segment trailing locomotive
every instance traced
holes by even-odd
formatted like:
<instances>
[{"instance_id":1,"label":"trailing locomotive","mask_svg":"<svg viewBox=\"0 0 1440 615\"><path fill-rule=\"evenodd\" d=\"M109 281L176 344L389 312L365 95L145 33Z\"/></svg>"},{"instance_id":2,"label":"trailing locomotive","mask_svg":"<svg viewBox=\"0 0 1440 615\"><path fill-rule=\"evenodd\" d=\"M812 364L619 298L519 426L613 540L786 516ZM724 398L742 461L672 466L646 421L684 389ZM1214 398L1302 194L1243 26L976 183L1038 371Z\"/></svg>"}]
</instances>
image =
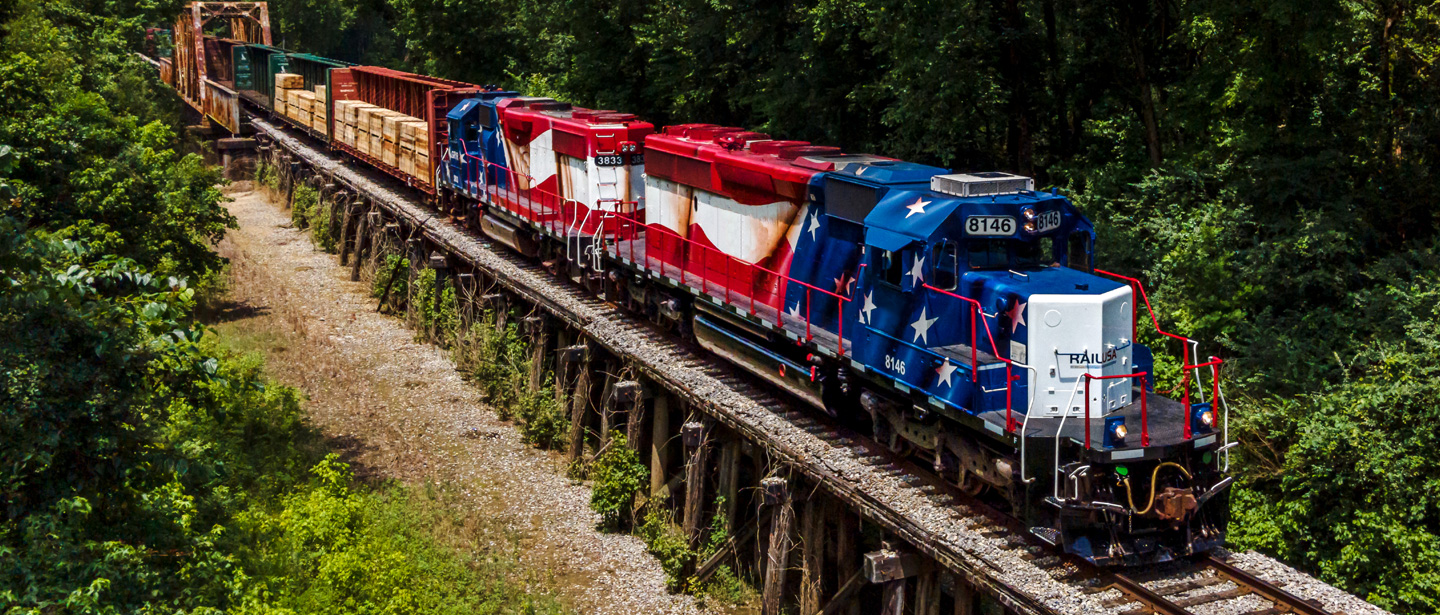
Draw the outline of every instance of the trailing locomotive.
<instances>
[{"instance_id":1,"label":"trailing locomotive","mask_svg":"<svg viewBox=\"0 0 1440 615\"><path fill-rule=\"evenodd\" d=\"M1192 340L1161 331L1139 282L1094 269L1094 226L1062 194L1035 191L1032 179L1001 173L964 173L708 124L656 127L627 113L585 109L555 100L371 67L339 67L329 70L328 130L311 129L311 136L348 135L336 149L414 185L479 231L617 303L623 304L843 421L867 423L877 440L902 454L920 457L967 492L1000 499L1039 538L1102 566L1156 562L1208 550L1222 543L1229 513L1228 443L1216 359L1201 363ZM1142 325L1180 342L1184 359L1180 401L1156 394L1152 352L1137 340ZM373 154L388 147L412 158L408 168ZM415 120L428 125L409 132L402 126ZM265 107L266 96L246 98Z\"/></svg>"}]
</instances>

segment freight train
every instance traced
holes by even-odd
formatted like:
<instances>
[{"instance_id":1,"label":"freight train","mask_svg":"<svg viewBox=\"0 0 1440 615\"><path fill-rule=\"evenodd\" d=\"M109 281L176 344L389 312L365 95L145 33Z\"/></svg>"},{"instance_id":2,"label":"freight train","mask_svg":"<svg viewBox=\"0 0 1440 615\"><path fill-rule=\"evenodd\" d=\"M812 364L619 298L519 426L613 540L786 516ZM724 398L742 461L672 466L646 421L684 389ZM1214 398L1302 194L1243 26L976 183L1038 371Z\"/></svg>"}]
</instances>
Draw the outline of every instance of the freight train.
<instances>
[{"instance_id":1,"label":"freight train","mask_svg":"<svg viewBox=\"0 0 1440 615\"><path fill-rule=\"evenodd\" d=\"M400 179L480 233L685 337L839 420L861 424L895 452L923 459L966 492L999 501L1038 538L1101 566L1153 563L1208 550L1223 543L1229 515L1228 430L1217 359L1201 361L1195 341L1161 330L1139 281L1094 268L1095 228L1070 200L1056 191L1037 191L1031 178L999 172L961 172L710 124L655 126L628 113L582 108L550 98L298 54L263 45L233 44L235 88L248 103L356 160ZM1137 338L1149 327L1183 350L1178 400L1157 393L1153 352Z\"/></svg>"}]
</instances>

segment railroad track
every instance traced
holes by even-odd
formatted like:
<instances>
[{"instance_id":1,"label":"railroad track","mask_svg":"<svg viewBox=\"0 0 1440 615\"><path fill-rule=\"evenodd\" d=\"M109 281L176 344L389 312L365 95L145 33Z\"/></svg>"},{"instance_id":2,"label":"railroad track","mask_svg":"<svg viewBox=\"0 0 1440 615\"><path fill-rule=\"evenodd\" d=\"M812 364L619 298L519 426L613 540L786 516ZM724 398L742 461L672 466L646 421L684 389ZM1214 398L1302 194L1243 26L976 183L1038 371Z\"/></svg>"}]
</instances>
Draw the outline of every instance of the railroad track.
<instances>
[{"instance_id":1,"label":"railroad track","mask_svg":"<svg viewBox=\"0 0 1440 615\"><path fill-rule=\"evenodd\" d=\"M1264 615L1291 613L1302 615L1344 615L1329 611L1316 602L1304 599L1212 555L1185 560L1172 570L1156 573L1110 572L1096 590L1119 594L1102 600L1102 606L1122 609L1119 615L1206 615L1215 614Z\"/></svg>"},{"instance_id":2,"label":"railroad track","mask_svg":"<svg viewBox=\"0 0 1440 615\"><path fill-rule=\"evenodd\" d=\"M545 287L526 289L524 281L511 280L509 290L567 320L618 355L643 351L659 357L637 357L649 376L704 402L715 396L726 398L713 416L730 427L759 441L787 440L774 448L778 455L917 550L985 588L1016 613L1105 613L1119 615L1265 615L1271 613L1337 615L1215 557L1182 560L1141 572L1099 569L1079 559L1063 556L990 505L969 496L919 463L899 456L869 438L809 408L688 343L575 286L557 281L543 266L502 249L490 249L490 241L454 223L448 216L407 204L400 213L438 244L447 244L459 254L484 250L486 263L471 261L478 267L502 266ZM324 158L323 146L310 145L305 137L285 136L309 150L311 162ZM388 179L345 182L374 184L379 191L403 195ZM779 422L734 409L737 404L762 409ZM691 372L700 378L676 378L676 372ZM272 139L281 134L261 120ZM696 387L697 381L715 384L710 390ZM343 165L328 170L333 178Z\"/></svg>"}]
</instances>

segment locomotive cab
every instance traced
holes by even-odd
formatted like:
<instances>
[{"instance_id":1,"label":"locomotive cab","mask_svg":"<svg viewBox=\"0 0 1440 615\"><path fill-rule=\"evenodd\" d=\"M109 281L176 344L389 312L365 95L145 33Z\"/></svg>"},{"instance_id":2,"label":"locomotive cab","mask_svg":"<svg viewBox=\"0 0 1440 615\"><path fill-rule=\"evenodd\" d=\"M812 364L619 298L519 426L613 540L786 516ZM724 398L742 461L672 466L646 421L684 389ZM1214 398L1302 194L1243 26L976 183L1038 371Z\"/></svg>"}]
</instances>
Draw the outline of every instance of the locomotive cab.
<instances>
[{"instance_id":1,"label":"locomotive cab","mask_svg":"<svg viewBox=\"0 0 1440 615\"><path fill-rule=\"evenodd\" d=\"M872 415L879 439L933 452L936 467L970 491L992 486L1018 510L1026 510L1035 534L1091 561L1106 563L1157 561L1209 548L1223 539L1225 503L1205 504L1226 488L1213 451L1218 445L1207 424L1181 429L1197 412L1154 393L1151 352L1136 342L1135 292L1130 285L1092 274L1093 226L1068 200L1054 193L1035 192L1030 179L1001 173L933 175L927 189L890 190L865 214L861 272L853 302L859 333L853 356L865 369L895 383L895 390L862 396L861 405ZM933 417L942 415L989 437L978 445L974 439L948 431ZM1117 522L1145 531L1114 533Z\"/></svg>"}]
</instances>

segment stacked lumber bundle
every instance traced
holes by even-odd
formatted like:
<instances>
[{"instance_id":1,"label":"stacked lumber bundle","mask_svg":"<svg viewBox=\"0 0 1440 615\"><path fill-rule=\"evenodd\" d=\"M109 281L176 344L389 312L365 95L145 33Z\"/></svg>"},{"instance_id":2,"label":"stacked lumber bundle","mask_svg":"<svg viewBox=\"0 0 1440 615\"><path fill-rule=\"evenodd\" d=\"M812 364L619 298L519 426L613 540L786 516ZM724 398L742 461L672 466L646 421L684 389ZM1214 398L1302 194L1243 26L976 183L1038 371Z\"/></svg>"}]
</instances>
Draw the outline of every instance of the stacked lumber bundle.
<instances>
[{"instance_id":1,"label":"stacked lumber bundle","mask_svg":"<svg viewBox=\"0 0 1440 615\"><path fill-rule=\"evenodd\" d=\"M314 97L312 111L312 128L321 134L328 136L329 132L328 113L329 102L326 86L320 85L314 87Z\"/></svg>"},{"instance_id":2,"label":"stacked lumber bundle","mask_svg":"<svg viewBox=\"0 0 1440 615\"><path fill-rule=\"evenodd\" d=\"M328 119L329 102L326 87L322 85L315 87L313 91L305 88L303 77L297 74L277 73L275 77L276 89L274 99L274 106L276 112L298 124L312 129L323 135L328 135L329 130Z\"/></svg>"},{"instance_id":3,"label":"stacked lumber bundle","mask_svg":"<svg viewBox=\"0 0 1440 615\"><path fill-rule=\"evenodd\" d=\"M335 140L400 171L426 184L431 183L432 174L429 133L426 121L358 100L338 100L334 102L335 126Z\"/></svg>"}]
</instances>

